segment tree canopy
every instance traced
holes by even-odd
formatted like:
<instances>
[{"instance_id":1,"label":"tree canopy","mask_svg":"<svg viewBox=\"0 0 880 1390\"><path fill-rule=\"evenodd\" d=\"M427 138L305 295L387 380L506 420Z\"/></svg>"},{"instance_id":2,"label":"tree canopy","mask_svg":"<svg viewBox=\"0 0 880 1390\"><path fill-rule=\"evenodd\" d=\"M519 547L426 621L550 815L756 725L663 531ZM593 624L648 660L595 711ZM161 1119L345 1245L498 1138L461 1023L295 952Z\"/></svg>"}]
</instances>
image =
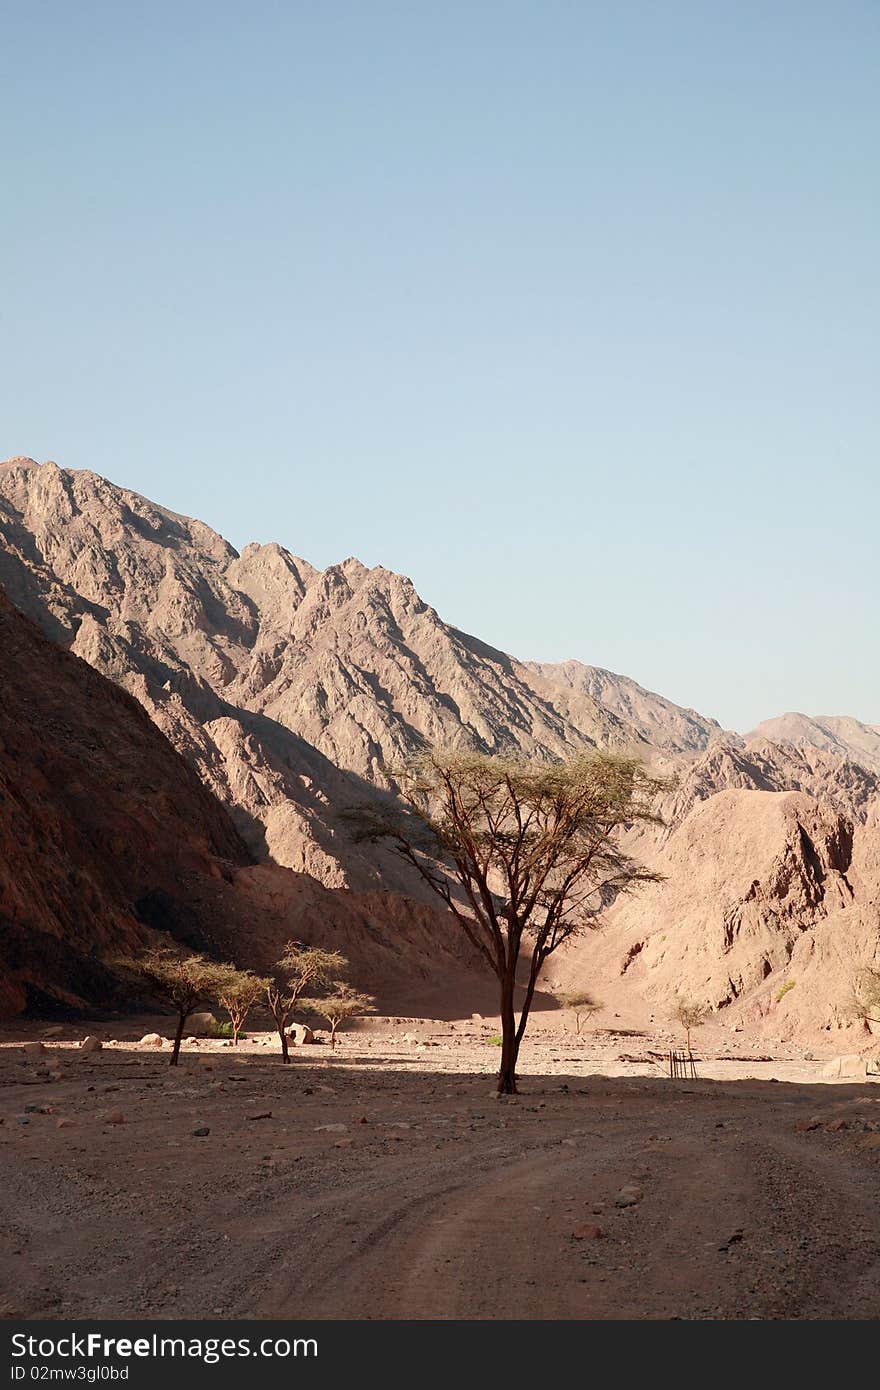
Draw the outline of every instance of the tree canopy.
<instances>
[{"instance_id":1,"label":"tree canopy","mask_svg":"<svg viewBox=\"0 0 880 1390\"><path fill-rule=\"evenodd\" d=\"M217 998L217 992L233 967L213 961L201 954L187 954L167 948L161 947L143 953L138 957L121 959L118 963L122 969L173 1004L178 1014L177 1027L169 1065L177 1066L181 1041L186 1020L201 1002L210 1002Z\"/></svg>"},{"instance_id":2,"label":"tree canopy","mask_svg":"<svg viewBox=\"0 0 880 1390\"><path fill-rule=\"evenodd\" d=\"M348 962L341 953L311 946L301 942L288 941L276 965L276 977L267 984L266 997L278 1031L283 1063L289 1063L287 1027L291 1018L298 1008L307 989L325 987L331 979L347 968Z\"/></svg>"}]
</instances>

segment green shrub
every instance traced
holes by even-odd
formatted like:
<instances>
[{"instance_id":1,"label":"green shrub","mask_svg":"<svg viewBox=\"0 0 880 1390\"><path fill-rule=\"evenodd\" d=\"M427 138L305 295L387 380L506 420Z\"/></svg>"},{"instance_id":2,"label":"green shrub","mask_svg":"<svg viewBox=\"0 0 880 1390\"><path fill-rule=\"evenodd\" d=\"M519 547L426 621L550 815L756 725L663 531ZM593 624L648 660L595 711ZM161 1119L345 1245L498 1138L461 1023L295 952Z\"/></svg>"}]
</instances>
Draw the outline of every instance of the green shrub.
<instances>
[{"instance_id":1,"label":"green shrub","mask_svg":"<svg viewBox=\"0 0 880 1390\"><path fill-rule=\"evenodd\" d=\"M503 1043L503 1038L499 1035L495 1035L488 1038L487 1041L490 1046L501 1047Z\"/></svg>"},{"instance_id":2,"label":"green shrub","mask_svg":"<svg viewBox=\"0 0 880 1390\"><path fill-rule=\"evenodd\" d=\"M788 980L781 986L776 995L776 1002L780 1002L785 995L792 989L795 987L795 980Z\"/></svg>"},{"instance_id":3,"label":"green shrub","mask_svg":"<svg viewBox=\"0 0 880 1390\"><path fill-rule=\"evenodd\" d=\"M232 1038L233 1034L233 1030L232 1023L228 1021L222 1022L214 1020L207 1032L207 1036L214 1038L221 1038L225 1039ZM246 1035L239 1034L240 1038Z\"/></svg>"}]
</instances>

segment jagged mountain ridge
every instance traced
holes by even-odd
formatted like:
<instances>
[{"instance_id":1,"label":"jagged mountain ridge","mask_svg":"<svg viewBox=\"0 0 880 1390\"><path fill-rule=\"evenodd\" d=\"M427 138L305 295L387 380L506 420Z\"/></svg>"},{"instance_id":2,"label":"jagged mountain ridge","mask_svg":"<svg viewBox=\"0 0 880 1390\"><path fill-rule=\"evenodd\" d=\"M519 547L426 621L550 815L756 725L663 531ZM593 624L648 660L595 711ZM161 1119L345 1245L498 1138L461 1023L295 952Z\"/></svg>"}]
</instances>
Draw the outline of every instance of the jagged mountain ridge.
<instances>
[{"instance_id":1,"label":"jagged mountain ridge","mask_svg":"<svg viewBox=\"0 0 880 1390\"><path fill-rule=\"evenodd\" d=\"M818 748L828 753L847 758L872 771L880 773L880 726L869 725L848 716L822 716L810 717L794 711L762 722L745 739L747 746L770 742L799 749Z\"/></svg>"},{"instance_id":2,"label":"jagged mountain ridge","mask_svg":"<svg viewBox=\"0 0 880 1390\"><path fill-rule=\"evenodd\" d=\"M615 974L623 943L640 944L641 960L626 977L649 998L666 999L683 982L707 1003L723 1003L725 978L735 979L726 1008L757 1018L791 959L821 939L833 953L837 924L845 946L836 971L869 953L880 869L871 851L878 827L878 771L872 764L874 728L854 721L783 716L742 738L614 673L576 663L521 662L444 623L403 576L350 559L321 572L277 544L247 546L241 555L206 525L177 515L93 474L15 460L0 466L0 579L12 598L54 638L133 694L229 809L253 853L304 872L333 889L369 889L383 921L395 920L405 935L416 906L402 909L392 893L422 891L389 854L359 849L339 830L338 807L382 792L386 764L429 743L465 740L487 751L510 750L551 757L598 747L637 752L678 777L661 805L665 829L633 839L633 850L667 874L666 884L612 910L599 948L589 941L573 953L573 967ZM804 900L812 861L834 838L853 841L853 862L866 864L848 908L824 889L802 923L807 935L792 935L790 905ZM752 822L764 826L762 846L753 845L759 890L745 909L736 841L749 839ZM666 924L682 949L643 953L646 917ZM804 1005L805 990L784 1006L794 1021L835 1015L817 984L816 1007ZM799 794L801 818L764 809L790 794ZM716 919L720 892L729 921L748 924L746 931L718 931ZM702 862L717 861L709 880L691 868L698 844ZM734 793L735 814L719 815L725 793ZM774 870L777 860L796 866L790 879ZM693 933L705 949L685 947ZM265 875L271 865L241 872Z\"/></svg>"},{"instance_id":3,"label":"jagged mountain ridge","mask_svg":"<svg viewBox=\"0 0 880 1390\"><path fill-rule=\"evenodd\" d=\"M341 834L334 811L386 782L384 767L426 745L467 741L479 748L558 757L598 747L651 752L645 730L584 690L563 689L548 675L446 625L404 577L350 559L321 573L277 544L247 546L241 555L204 523L183 518L94 474L14 459L0 468L0 579L12 599L55 639L132 693L231 811L251 848L334 886L412 888L391 860L367 856ZM680 712L691 749L700 745L703 726ZM673 732L672 745L688 742Z\"/></svg>"},{"instance_id":4,"label":"jagged mountain ridge","mask_svg":"<svg viewBox=\"0 0 880 1390\"><path fill-rule=\"evenodd\" d=\"M682 753L703 751L712 740L724 736L718 721L703 716L693 709L684 708L646 689L630 678L573 660L560 663L525 662L527 670L541 683L539 687L553 692L558 707L575 711L579 697L594 701L637 730L646 742L663 752Z\"/></svg>"}]
</instances>

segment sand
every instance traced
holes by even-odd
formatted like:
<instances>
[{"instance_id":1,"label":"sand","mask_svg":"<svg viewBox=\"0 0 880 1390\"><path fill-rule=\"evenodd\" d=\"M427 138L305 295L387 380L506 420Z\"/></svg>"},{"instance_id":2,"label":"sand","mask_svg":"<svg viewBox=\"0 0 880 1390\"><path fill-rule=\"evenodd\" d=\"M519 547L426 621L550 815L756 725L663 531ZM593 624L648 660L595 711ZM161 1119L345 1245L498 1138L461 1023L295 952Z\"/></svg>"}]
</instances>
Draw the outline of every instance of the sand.
<instances>
[{"instance_id":1,"label":"sand","mask_svg":"<svg viewBox=\"0 0 880 1390\"><path fill-rule=\"evenodd\" d=\"M326 1045L295 1049L289 1068L257 1037L236 1050L211 1041L187 1048L176 1071L164 1053L131 1042L168 1019L70 1027L37 1058L24 1058L20 1042L39 1037L43 1024L7 1025L0 1048L0 1305L11 1318L430 1318L621 1319L876 1318L880 1306L880 1083L842 1084L820 1079L823 1060L788 1051L767 1061L748 1061L748 1040L720 1036L702 1050L697 1080L670 1081L661 1068L668 1037L537 1031L521 1055L521 1096L511 1101L493 1097L491 1021L373 1023L368 1031L348 1034L334 1054ZM87 1030L120 1040L87 1058L73 1045ZM640 1192L629 1206L615 1204L628 1184Z\"/></svg>"}]
</instances>

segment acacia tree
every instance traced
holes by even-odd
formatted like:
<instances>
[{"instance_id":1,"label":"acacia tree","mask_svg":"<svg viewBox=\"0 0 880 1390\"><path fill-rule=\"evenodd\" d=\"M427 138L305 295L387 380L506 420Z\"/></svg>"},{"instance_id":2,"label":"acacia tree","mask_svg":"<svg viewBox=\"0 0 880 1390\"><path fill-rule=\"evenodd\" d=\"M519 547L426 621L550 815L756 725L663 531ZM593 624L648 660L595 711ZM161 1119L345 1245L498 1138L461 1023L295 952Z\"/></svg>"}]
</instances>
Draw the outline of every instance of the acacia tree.
<instances>
[{"instance_id":1,"label":"acacia tree","mask_svg":"<svg viewBox=\"0 0 880 1390\"><path fill-rule=\"evenodd\" d=\"M583 1018L590 1016L601 1008L601 1004L586 990L582 989L559 993L557 997L564 1008L571 1009L575 1016L576 1024L576 1034L580 1036Z\"/></svg>"},{"instance_id":2,"label":"acacia tree","mask_svg":"<svg viewBox=\"0 0 880 1390\"><path fill-rule=\"evenodd\" d=\"M267 982L266 997L280 1037L282 1060L285 1064L290 1062L287 1029L291 1018L297 1009L306 990L312 987L321 987L347 966L348 962L338 951L328 951L291 941L286 946L276 965L276 979Z\"/></svg>"},{"instance_id":3,"label":"acacia tree","mask_svg":"<svg viewBox=\"0 0 880 1390\"><path fill-rule=\"evenodd\" d=\"M309 1011L317 1015L328 1023L331 1031L330 1036L331 1047L335 1047L337 1030L348 1019L371 1011L375 1005L375 998L365 993L358 992L346 982L338 980L328 982L328 993L324 996L312 998L302 998L299 1002L299 1007L304 1011Z\"/></svg>"},{"instance_id":4,"label":"acacia tree","mask_svg":"<svg viewBox=\"0 0 880 1390\"><path fill-rule=\"evenodd\" d=\"M252 1008L265 993L272 982L266 978L260 977L249 971L242 971L231 965L226 965L215 987L215 999L228 1015L232 1028L232 1046L237 1046L240 1033Z\"/></svg>"},{"instance_id":5,"label":"acacia tree","mask_svg":"<svg viewBox=\"0 0 880 1390\"><path fill-rule=\"evenodd\" d=\"M182 1037L187 1019L196 1009L199 1004L210 1002L216 997L216 991L229 968L198 954L184 955L167 948L160 948L146 952L137 958L121 960L118 964L154 992L162 996L176 1008L178 1017L170 1064L177 1067Z\"/></svg>"},{"instance_id":6,"label":"acacia tree","mask_svg":"<svg viewBox=\"0 0 880 1390\"><path fill-rule=\"evenodd\" d=\"M651 807L655 794L668 784L650 776L638 759L596 755L556 763L520 760L469 753L435 751L392 773L409 805L404 809L378 803L351 808L344 817L356 839L387 840L450 909L472 946L499 980L502 1047L497 1089L502 1093L516 1092L516 1062L540 972L548 957L570 938L595 923L598 912L619 893L660 877L638 865L620 846L618 833L631 822L659 822ZM517 1022L514 999L521 954L528 960L527 980Z\"/></svg>"},{"instance_id":7,"label":"acacia tree","mask_svg":"<svg viewBox=\"0 0 880 1390\"><path fill-rule=\"evenodd\" d=\"M686 998L677 998L672 1015L674 1021L680 1025L686 1034L686 1043L689 1056L691 1055L691 1031L705 1024L707 1013L706 1007Z\"/></svg>"}]
</instances>

